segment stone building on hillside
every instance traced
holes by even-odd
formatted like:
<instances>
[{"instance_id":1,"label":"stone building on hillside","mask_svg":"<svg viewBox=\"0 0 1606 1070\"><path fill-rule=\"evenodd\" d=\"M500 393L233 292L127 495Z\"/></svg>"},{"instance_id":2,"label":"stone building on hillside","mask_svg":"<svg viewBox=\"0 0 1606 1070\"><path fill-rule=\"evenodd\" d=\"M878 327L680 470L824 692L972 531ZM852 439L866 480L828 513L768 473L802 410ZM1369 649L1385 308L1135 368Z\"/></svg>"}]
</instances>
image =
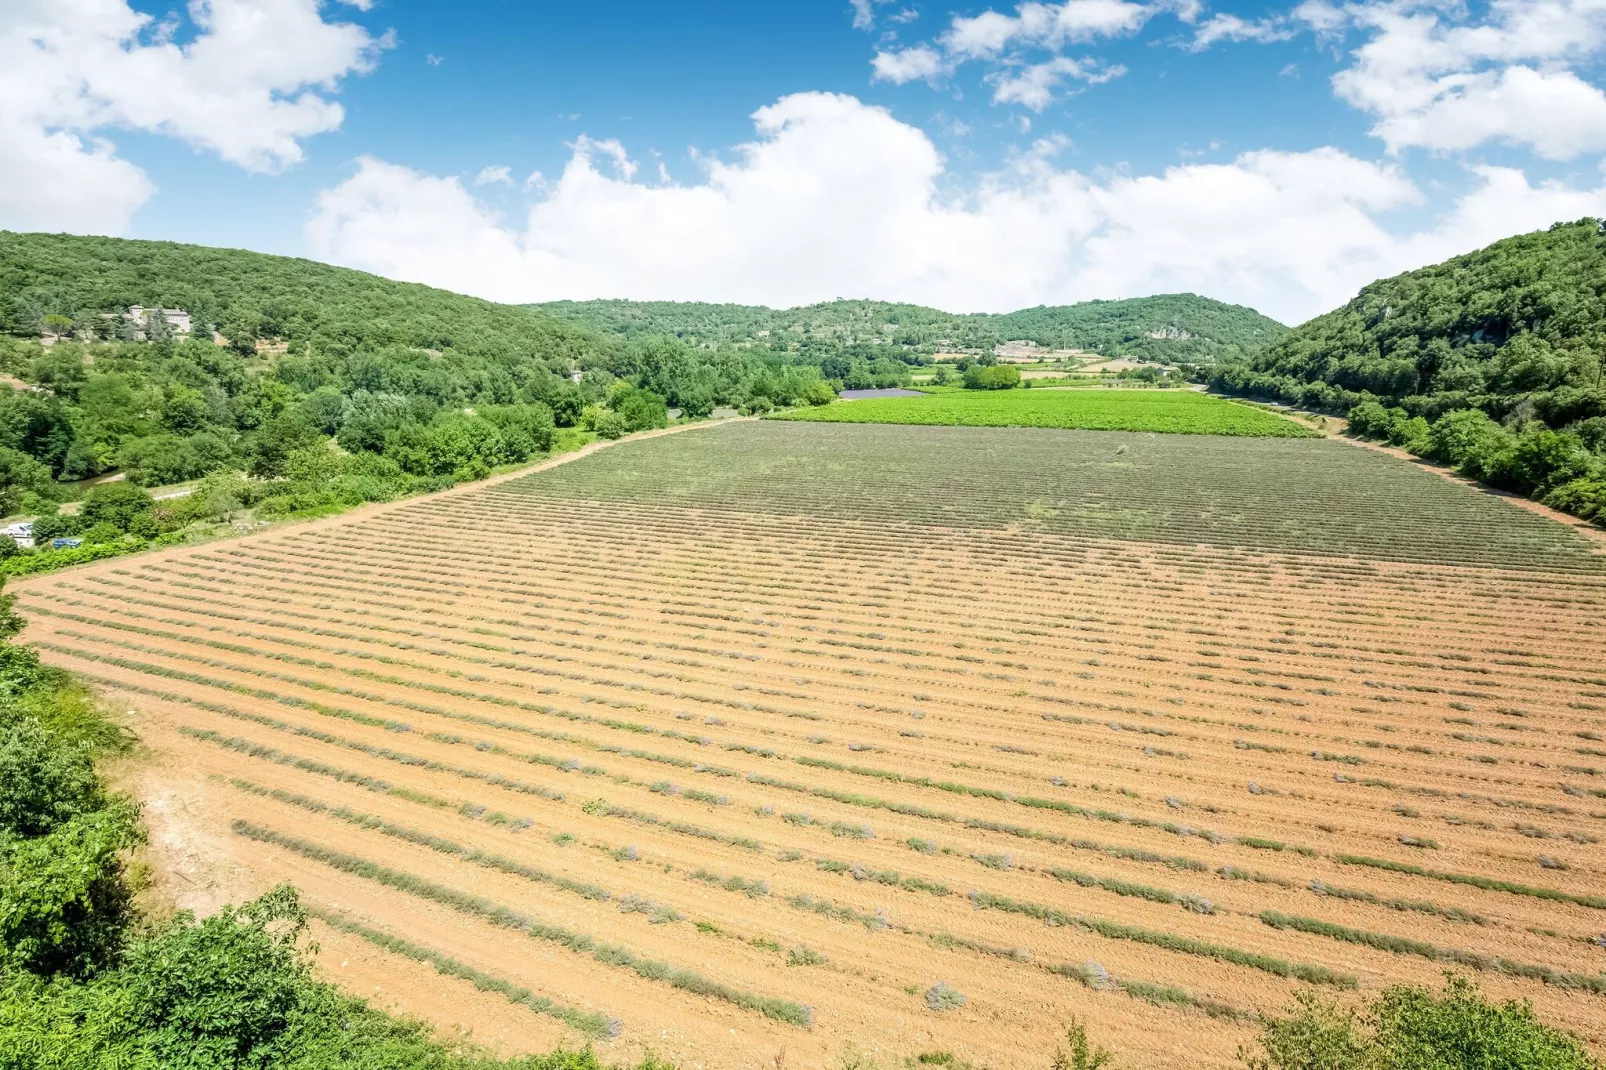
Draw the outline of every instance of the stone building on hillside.
<instances>
[{"instance_id":1,"label":"stone building on hillside","mask_svg":"<svg viewBox=\"0 0 1606 1070\"><path fill-rule=\"evenodd\" d=\"M163 317L176 334L190 334L192 327L190 314L184 309L154 309L136 305L130 307L124 315L125 319L133 323L137 329L145 324L147 315L158 313Z\"/></svg>"}]
</instances>

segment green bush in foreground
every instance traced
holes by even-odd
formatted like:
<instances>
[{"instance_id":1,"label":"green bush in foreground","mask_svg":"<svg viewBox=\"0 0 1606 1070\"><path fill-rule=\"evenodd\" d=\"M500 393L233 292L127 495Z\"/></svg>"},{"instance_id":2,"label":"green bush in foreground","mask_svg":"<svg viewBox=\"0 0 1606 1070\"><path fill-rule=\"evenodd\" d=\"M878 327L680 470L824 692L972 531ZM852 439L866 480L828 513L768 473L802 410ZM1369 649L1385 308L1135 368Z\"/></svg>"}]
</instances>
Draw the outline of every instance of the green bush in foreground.
<instances>
[{"instance_id":1,"label":"green bush in foreground","mask_svg":"<svg viewBox=\"0 0 1606 1070\"><path fill-rule=\"evenodd\" d=\"M1597 1070L1598 1064L1577 1039L1539 1022L1526 1002L1489 1003L1466 978L1449 976L1442 994L1411 986L1390 987L1360 1012L1340 1008L1308 991L1300 993L1288 1016L1268 1019L1257 1041L1259 1050L1240 1053L1252 1070Z\"/></svg>"}]
</instances>

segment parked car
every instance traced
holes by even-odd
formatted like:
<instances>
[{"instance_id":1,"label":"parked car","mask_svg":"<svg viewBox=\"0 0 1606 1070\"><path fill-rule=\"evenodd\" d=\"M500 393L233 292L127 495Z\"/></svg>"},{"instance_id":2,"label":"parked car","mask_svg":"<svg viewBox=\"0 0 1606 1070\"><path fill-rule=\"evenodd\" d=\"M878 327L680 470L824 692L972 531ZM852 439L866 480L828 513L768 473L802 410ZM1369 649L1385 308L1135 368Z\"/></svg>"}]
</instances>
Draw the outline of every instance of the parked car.
<instances>
[{"instance_id":1,"label":"parked car","mask_svg":"<svg viewBox=\"0 0 1606 1070\"><path fill-rule=\"evenodd\" d=\"M51 544L52 549L73 548L79 547L82 543L82 539L74 537L58 537L52 539Z\"/></svg>"},{"instance_id":2,"label":"parked car","mask_svg":"<svg viewBox=\"0 0 1606 1070\"><path fill-rule=\"evenodd\" d=\"M26 521L9 525L4 529L4 534L13 539L17 546L25 548L33 547L34 543L32 537L33 521Z\"/></svg>"}]
</instances>

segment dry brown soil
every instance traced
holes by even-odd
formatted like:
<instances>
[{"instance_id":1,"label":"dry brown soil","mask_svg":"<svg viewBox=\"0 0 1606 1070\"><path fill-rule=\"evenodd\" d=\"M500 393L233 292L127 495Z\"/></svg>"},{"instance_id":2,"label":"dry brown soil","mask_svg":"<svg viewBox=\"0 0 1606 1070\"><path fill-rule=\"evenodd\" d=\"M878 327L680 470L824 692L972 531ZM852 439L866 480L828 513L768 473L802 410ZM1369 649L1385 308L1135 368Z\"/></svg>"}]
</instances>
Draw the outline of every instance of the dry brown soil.
<instances>
[{"instance_id":1,"label":"dry brown soil","mask_svg":"<svg viewBox=\"0 0 1606 1070\"><path fill-rule=\"evenodd\" d=\"M825 1066L851 1047L888 1066L939 1049L990 1067L1045 1066L1064 1022L1076 1015L1133 1067L1221 1067L1300 986L1283 964L1326 967L1359 987L1323 989L1352 999L1398 981L1436 983L1446 963L1266 925L1267 909L1588 979L1606 971L1606 909L1347 863L1359 855L1589 897L1606 890L1606 693L1601 576L1386 563L1038 535L930 530L919 539L872 524L531 497L512 481L173 553L107 562L13 586L45 660L85 674L128 714L147 755L119 775L144 801L159 891L177 905L204 911L289 879L308 900L567 1005L616 1017L622 1032L598 1047L612 1060L653 1050L685 1067ZM352 936L319 927L320 970L355 991L512 1053L586 1041L575 1029ZM812 1007L808 1028L668 983L237 832L236 820L475 896L746 992ZM1491 996L1522 998L1598 1047L1606 1043L1606 996L1492 967L1472 971ZM964 1006L936 1013L924 996L939 981L965 994ZM1091 963L1113 982L1096 988L1054 969ZM470 848L554 881L475 863Z\"/></svg>"}]
</instances>

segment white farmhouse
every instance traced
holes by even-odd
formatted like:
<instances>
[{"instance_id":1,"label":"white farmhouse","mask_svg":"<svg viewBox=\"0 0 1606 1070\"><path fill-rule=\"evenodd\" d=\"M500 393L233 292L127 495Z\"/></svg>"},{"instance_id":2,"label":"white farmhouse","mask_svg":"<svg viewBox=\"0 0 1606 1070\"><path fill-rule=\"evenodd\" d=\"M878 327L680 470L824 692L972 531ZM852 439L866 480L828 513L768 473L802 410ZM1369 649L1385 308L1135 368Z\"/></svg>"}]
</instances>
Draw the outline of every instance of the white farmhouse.
<instances>
[{"instance_id":1,"label":"white farmhouse","mask_svg":"<svg viewBox=\"0 0 1606 1070\"><path fill-rule=\"evenodd\" d=\"M138 327L143 326L148 314L159 313L167 322L176 334L190 334L192 327L190 314L184 309L150 309L136 305L129 308L123 317Z\"/></svg>"}]
</instances>

